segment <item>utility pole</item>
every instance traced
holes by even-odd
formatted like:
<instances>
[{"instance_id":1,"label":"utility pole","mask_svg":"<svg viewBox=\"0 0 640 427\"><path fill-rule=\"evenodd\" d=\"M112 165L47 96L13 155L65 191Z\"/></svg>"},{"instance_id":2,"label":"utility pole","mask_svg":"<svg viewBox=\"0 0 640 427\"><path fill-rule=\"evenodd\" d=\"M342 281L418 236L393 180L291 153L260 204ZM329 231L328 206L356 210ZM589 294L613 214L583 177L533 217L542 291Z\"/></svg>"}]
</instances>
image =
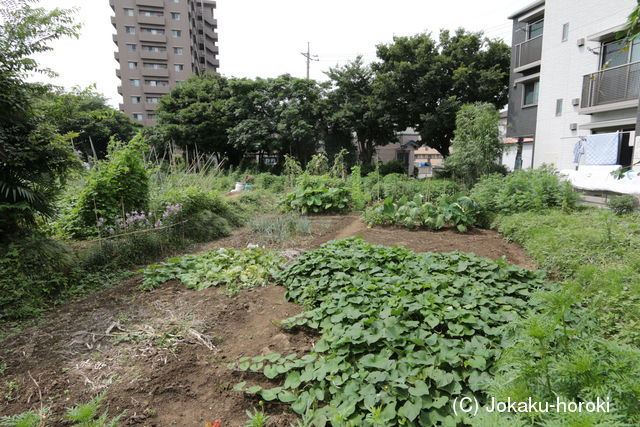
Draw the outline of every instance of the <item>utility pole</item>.
<instances>
[{"instance_id":1,"label":"utility pole","mask_svg":"<svg viewBox=\"0 0 640 427\"><path fill-rule=\"evenodd\" d=\"M310 42L308 42L308 46L307 51L306 53L302 52L301 54L306 58L307 66L307 73L306 77L308 81L310 78L310 65L311 61L319 61L318 56L319 55L311 55L310 48Z\"/></svg>"}]
</instances>

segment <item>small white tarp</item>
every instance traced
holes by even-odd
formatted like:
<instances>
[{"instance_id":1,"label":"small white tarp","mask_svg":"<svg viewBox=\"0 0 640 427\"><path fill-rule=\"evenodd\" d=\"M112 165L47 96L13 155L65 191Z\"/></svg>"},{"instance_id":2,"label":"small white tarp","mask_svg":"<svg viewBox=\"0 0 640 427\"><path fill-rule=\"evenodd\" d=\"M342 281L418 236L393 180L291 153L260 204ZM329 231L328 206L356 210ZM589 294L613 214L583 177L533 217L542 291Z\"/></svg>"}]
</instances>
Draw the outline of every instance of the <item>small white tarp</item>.
<instances>
[{"instance_id":1,"label":"small white tarp","mask_svg":"<svg viewBox=\"0 0 640 427\"><path fill-rule=\"evenodd\" d=\"M578 170L561 170L560 173L572 184L574 188L581 190L604 191L614 192L618 193L640 195L640 176L638 176L639 170L633 170L626 173L622 179L618 179L611 174L614 171L620 169L621 165L600 165L596 166L580 165Z\"/></svg>"}]
</instances>

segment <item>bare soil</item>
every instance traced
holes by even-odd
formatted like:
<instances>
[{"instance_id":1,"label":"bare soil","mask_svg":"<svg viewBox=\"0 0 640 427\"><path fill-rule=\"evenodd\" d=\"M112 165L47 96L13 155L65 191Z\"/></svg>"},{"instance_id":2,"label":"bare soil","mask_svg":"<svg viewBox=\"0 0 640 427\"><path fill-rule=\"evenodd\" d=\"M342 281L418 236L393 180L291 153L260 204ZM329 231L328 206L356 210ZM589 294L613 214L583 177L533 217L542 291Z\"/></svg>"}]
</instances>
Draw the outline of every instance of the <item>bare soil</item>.
<instances>
[{"instance_id":1,"label":"bare soil","mask_svg":"<svg viewBox=\"0 0 640 427\"><path fill-rule=\"evenodd\" d=\"M155 426L204 426L206 422L222 421L222 426L243 426L247 418L244 412L257 406L258 400L231 390L237 382L247 379L267 385L263 378L229 370L227 364L241 357L273 353L306 353L318 338L301 332L291 333L280 328L278 321L299 313L302 307L285 301L283 288L272 286L247 290L233 297L222 294L219 289L211 288L199 292L186 289L180 283L170 282L151 292L137 290L141 279L137 274L111 288L96 292L66 304L45 316L36 324L15 331L0 343L0 415L16 414L32 408L51 407L50 425L65 425L59 421L66 408L88 401L102 391L107 393L102 407L114 415L126 411L123 424ZM372 243L389 245L398 244L419 252L425 251L444 252L459 250L494 259L504 256L511 262L526 267L534 266L520 247L504 241L498 233L480 229L462 235L452 231L431 232L391 228L368 228L356 214L340 216L313 216L314 234L286 241L283 248L305 250L313 249L330 240L359 236ZM194 252L224 247L241 248L256 242L256 236L244 227L229 237L195 247ZM297 421L284 405L268 404L269 426L289 426Z\"/></svg>"}]
</instances>

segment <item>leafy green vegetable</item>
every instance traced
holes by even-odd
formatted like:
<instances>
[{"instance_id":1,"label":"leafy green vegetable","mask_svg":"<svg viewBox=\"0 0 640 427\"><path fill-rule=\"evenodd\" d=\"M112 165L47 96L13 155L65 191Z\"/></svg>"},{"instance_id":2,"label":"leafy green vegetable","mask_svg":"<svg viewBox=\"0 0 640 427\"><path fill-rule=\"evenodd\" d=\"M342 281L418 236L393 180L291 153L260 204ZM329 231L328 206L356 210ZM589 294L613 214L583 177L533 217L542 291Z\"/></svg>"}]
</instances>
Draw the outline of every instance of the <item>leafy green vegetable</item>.
<instances>
[{"instance_id":1,"label":"leafy green vegetable","mask_svg":"<svg viewBox=\"0 0 640 427\"><path fill-rule=\"evenodd\" d=\"M171 259L164 263L151 265L143 271L144 279L141 288L150 290L170 280L178 279L189 288L197 290L202 290L212 286L226 286L229 293L236 293L241 289L267 285L279 267L281 259L273 253L255 248L243 250L221 249L196 255L189 255Z\"/></svg>"},{"instance_id":2,"label":"leafy green vegetable","mask_svg":"<svg viewBox=\"0 0 640 427\"><path fill-rule=\"evenodd\" d=\"M415 253L400 247L373 246L359 239L349 239L329 243L314 251L305 253L277 276L278 282L286 286L288 298L309 307L307 312L284 321L288 327L306 327L320 331L321 336L310 355L251 359L268 378L284 377L284 385L261 395L291 403L292 409L317 426L332 424L372 425L376 423L414 425L452 424L457 421L451 410L451 400L458 396L478 394L486 390L493 364L507 344L502 340L504 328L528 311L530 293L543 285L541 278L533 272L508 264L504 260L494 261L456 252L447 254ZM232 365L234 369L247 370L242 360Z\"/></svg>"},{"instance_id":3,"label":"leafy green vegetable","mask_svg":"<svg viewBox=\"0 0 640 427\"><path fill-rule=\"evenodd\" d=\"M475 226L476 221L475 217L478 213L478 206L473 200L465 196L458 197L446 195L441 196L435 204L426 200L422 194L417 194L411 201L405 195L396 202L391 198L385 199L383 203L370 209L365 212L365 219L369 224L384 225L401 225L409 228L426 227L437 230L447 227L454 227L461 232L467 231L469 227Z\"/></svg>"}]
</instances>

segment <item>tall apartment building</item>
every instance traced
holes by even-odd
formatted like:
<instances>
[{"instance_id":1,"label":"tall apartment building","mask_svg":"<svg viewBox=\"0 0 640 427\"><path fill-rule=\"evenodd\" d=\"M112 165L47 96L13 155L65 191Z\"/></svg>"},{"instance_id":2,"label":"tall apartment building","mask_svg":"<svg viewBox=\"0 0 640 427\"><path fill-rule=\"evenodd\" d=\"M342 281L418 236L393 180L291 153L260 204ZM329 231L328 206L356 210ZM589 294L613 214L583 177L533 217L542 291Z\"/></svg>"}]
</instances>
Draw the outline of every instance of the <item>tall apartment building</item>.
<instances>
[{"instance_id":1,"label":"tall apartment building","mask_svg":"<svg viewBox=\"0 0 640 427\"><path fill-rule=\"evenodd\" d=\"M533 3L510 16L513 21L513 49L510 81L507 137L518 139L533 152L532 161L522 167L538 167L543 164L553 164L559 169L575 169L574 156L575 143L582 137L599 133L622 132L618 154L618 165L627 166L640 159L640 149L634 150L640 88L640 42L627 46L618 36L629 14L638 3L633 0L541 0Z\"/></svg>"},{"instance_id":2,"label":"tall apartment building","mask_svg":"<svg viewBox=\"0 0 640 427\"><path fill-rule=\"evenodd\" d=\"M217 71L219 66L217 40L217 22L214 17L215 1L203 0L110 0L110 5L116 15L111 18L112 23L116 30L113 39L118 48L114 58L120 63L116 73L121 82L117 89L124 99L119 108L134 120L146 125L154 125L156 116L156 111L160 97L193 74Z\"/></svg>"}]
</instances>

